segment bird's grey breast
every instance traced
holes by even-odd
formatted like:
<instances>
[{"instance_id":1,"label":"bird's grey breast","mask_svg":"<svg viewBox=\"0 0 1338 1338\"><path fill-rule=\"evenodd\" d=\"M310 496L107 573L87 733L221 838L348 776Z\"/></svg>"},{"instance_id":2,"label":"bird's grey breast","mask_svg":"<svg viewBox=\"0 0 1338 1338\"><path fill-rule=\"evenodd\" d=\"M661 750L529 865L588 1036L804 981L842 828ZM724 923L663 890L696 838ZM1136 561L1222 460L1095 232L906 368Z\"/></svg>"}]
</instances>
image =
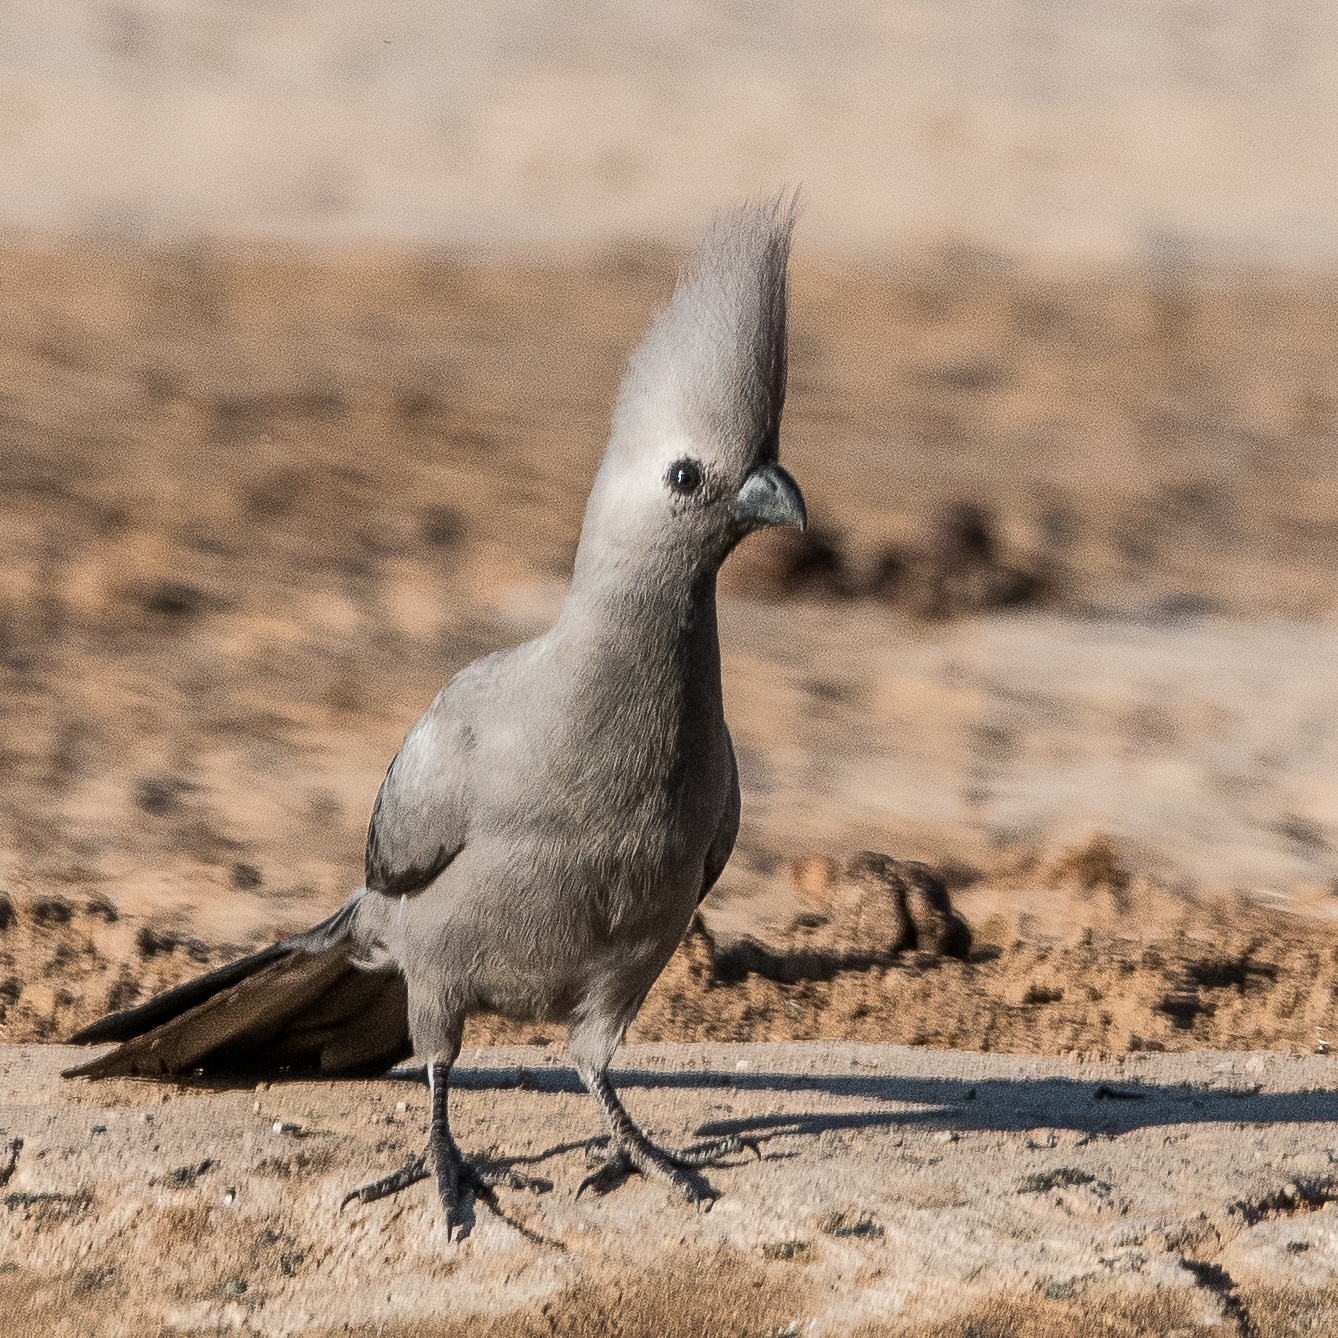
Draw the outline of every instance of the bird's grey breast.
<instances>
[{"instance_id":1,"label":"bird's grey breast","mask_svg":"<svg viewBox=\"0 0 1338 1338\"><path fill-rule=\"evenodd\" d=\"M486 807L471 825L481 838L505 837L513 876L559 886L611 922L640 919L636 909L679 899L695 905L707 851L728 803L733 774L720 694L713 608L709 626L647 646L628 622L606 619L581 630L573 646L570 629L561 627L514 658L496 684L498 699L478 737L472 765L489 780Z\"/></svg>"}]
</instances>

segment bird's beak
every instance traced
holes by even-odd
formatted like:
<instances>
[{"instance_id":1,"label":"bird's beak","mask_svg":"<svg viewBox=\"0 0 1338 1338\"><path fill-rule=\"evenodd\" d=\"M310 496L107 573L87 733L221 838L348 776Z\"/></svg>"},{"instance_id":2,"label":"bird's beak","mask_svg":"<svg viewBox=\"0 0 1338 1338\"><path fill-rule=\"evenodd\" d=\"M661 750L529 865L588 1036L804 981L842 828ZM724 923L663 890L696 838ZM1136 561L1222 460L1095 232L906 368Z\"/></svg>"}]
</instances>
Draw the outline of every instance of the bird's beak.
<instances>
[{"instance_id":1,"label":"bird's beak","mask_svg":"<svg viewBox=\"0 0 1338 1338\"><path fill-rule=\"evenodd\" d=\"M800 489L788 472L777 463L769 463L759 467L747 477L733 504L734 515L746 523L750 529L783 526L805 529L807 521L806 506Z\"/></svg>"}]
</instances>

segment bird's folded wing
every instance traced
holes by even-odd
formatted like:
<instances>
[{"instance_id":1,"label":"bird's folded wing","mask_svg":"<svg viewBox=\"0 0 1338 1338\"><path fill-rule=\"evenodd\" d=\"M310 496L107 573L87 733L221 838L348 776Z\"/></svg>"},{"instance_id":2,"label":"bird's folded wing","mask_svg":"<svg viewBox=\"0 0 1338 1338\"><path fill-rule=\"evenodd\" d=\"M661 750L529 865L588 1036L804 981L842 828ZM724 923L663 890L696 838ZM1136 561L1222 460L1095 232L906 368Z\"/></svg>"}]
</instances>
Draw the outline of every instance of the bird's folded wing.
<instances>
[{"instance_id":1,"label":"bird's folded wing","mask_svg":"<svg viewBox=\"0 0 1338 1338\"><path fill-rule=\"evenodd\" d=\"M477 687L480 665L473 665L452 681L409 733L385 776L374 806L367 837L365 873L366 888L390 896L416 895L433 882L463 848L468 821L474 733L465 717Z\"/></svg>"},{"instance_id":2,"label":"bird's folded wing","mask_svg":"<svg viewBox=\"0 0 1338 1338\"><path fill-rule=\"evenodd\" d=\"M706 856L703 883L698 899L699 905L709 893L724 870L732 853L739 829L741 813L741 801L736 758L731 738L726 727L725 734L730 766L730 777L727 789L725 807L715 834Z\"/></svg>"}]
</instances>

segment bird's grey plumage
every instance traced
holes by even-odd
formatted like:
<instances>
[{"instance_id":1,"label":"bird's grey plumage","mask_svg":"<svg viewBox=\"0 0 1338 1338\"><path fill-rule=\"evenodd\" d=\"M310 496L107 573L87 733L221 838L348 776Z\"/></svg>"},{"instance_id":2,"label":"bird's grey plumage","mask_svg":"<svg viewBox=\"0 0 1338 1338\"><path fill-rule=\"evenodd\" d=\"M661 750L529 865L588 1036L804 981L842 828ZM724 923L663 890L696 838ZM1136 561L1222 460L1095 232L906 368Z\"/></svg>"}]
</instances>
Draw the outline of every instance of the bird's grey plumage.
<instances>
[{"instance_id":1,"label":"bird's grey plumage","mask_svg":"<svg viewBox=\"0 0 1338 1338\"><path fill-rule=\"evenodd\" d=\"M338 914L309 932L85 1030L75 1040L122 1039L121 1049L73 1073L155 1072L272 1054L317 1058L324 1069L401 1057L409 1038L435 1082L430 1152L451 1220L472 1173L459 1159L446 1122L445 1086L467 1016L475 1012L566 1023L572 1057L610 1121L610 1167L663 1175L695 1202L701 1193L682 1169L739 1147L727 1140L684 1161L651 1146L628 1119L604 1075L618 1042L731 853L739 822L738 776L722 704L714 583L720 563L748 532L767 525L804 523L802 496L776 460L786 377L786 271L794 210L780 203L742 209L718 221L630 361L617 401L609 444L590 493L570 589L554 628L534 641L482 658L456 675L410 732L381 785L368 835L365 885ZM363 1192L367 1199L409 1183L401 1174ZM230 1012L243 1020L236 1034L226 1031Z\"/></svg>"}]
</instances>

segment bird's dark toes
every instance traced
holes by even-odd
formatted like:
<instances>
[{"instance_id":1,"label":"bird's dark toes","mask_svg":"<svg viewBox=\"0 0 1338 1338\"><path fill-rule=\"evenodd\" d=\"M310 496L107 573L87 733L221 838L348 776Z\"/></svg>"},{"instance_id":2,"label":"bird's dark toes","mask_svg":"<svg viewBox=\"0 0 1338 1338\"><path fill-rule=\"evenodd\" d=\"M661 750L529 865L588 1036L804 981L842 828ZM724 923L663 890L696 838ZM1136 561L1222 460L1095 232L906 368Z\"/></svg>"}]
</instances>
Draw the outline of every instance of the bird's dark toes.
<instances>
[{"instance_id":1,"label":"bird's dark toes","mask_svg":"<svg viewBox=\"0 0 1338 1338\"><path fill-rule=\"evenodd\" d=\"M689 1173L692 1169L690 1165L679 1162L676 1156L648 1143L644 1146L632 1145L625 1149L624 1156L630 1168L635 1170L648 1180L659 1180L668 1183L684 1201L699 1207L703 1198L716 1196L710 1186L699 1176Z\"/></svg>"},{"instance_id":2,"label":"bird's dark toes","mask_svg":"<svg viewBox=\"0 0 1338 1338\"><path fill-rule=\"evenodd\" d=\"M750 1150L758 1160L762 1160L759 1144L754 1140L731 1136L696 1145L668 1154L670 1160L676 1165L693 1168L714 1164L723 1159Z\"/></svg>"},{"instance_id":3,"label":"bird's dark toes","mask_svg":"<svg viewBox=\"0 0 1338 1338\"><path fill-rule=\"evenodd\" d=\"M711 1186L698 1178L694 1181L690 1181L685 1177L675 1181L674 1186L686 1202L692 1205L699 1214L709 1212L718 1195Z\"/></svg>"},{"instance_id":4,"label":"bird's dark toes","mask_svg":"<svg viewBox=\"0 0 1338 1338\"><path fill-rule=\"evenodd\" d=\"M462 1240L469 1235L474 1223L473 1198L475 1188L471 1176L459 1174L459 1167L439 1167L437 1174L438 1193L445 1215L448 1241L454 1243ZM485 1188L481 1191L486 1195L489 1191Z\"/></svg>"},{"instance_id":5,"label":"bird's dark toes","mask_svg":"<svg viewBox=\"0 0 1338 1338\"><path fill-rule=\"evenodd\" d=\"M399 1170L379 1180L351 1191L341 1200L340 1211L355 1199L364 1205L396 1193L428 1177L430 1173L426 1168L426 1159L423 1154L411 1159Z\"/></svg>"},{"instance_id":6,"label":"bird's dark toes","mask_svg":"<svg viewBox=\"0 0 1338 1338\"><path fill-rule=\"evenodd\" d=\"M585 1148L587 1166L596 1169L600 1168L624 1155L620 1150L611 1146L610 1139L606 1136L599 1136L588 1141Z\"/></svg>"},{"instance_id":7,"label":"bird's dark toes","mask_svg":"<svg viewBox=\"0 0 1338 1338\"><path fill-rule=\"evenodd\" d=\"M463 1198L462 1189L469 1187L469 1178L457 1157L443 1154L439 1149L436 1158L436 1180L439 1198L446 1215L448 1240L461 1239L465 1233L462 1217Z\"/></svg>"},{"instance_id":8,"label":"bird's dark toes","mask_svg":"<svg viewBox=\"0 0 1338 1338\"><path fill-rule=\"evenodd\" d=\"M576 1192L577 1199L588 1187L601 1196L610 1192L623 1182L637 1168L624 1149L618 1148L607 1150L596 1161L597 1149L587 1147L587 1161L595 1168L582 1181Z\"/></svg>"},{"instance_id":9,"label":"bird's dark toes","mask_svg":"<svg viewBox=\"0 0 1338 1338\"><path fill-rule=\"evenodd\" d=\"M632 1167L628 1165L616 1165L610 1162L604 1164L596 1171L592 1171L577 1186L575 1197L579 1199L586 1189L591 1189L600 1196L614 1190L627 1179Z\"/></svg>"},{"instance_id":10,"label":"bird's dark toes","mask_svg":"<svg viewBox=\"0 0 1338 1338\"><path fill-rule=\"evenodd\" d=\"M477 1189L505 1188L515 1190L528 1190L535 1193L544 1193L552 1190L554 1184L544 1177L523 1175L510 1167L474 1166L468 1168L471 1182Z\"/></svg>"},{"instance_id":11,"label":"bird's dark toes","mask_svg":"<svg viewBox=\"0 0 1338 1338\"><path fill-rule=\"evenodd\" d=\"M632 1148L625 1148L606 1139L595 1139L586 1149L586 1164L593 1168L577 1188L577 1199L589 1188L599 1195L612 1192L635 1171L645 1175L650 1173Z\"/></svg>"}]
</instances>

